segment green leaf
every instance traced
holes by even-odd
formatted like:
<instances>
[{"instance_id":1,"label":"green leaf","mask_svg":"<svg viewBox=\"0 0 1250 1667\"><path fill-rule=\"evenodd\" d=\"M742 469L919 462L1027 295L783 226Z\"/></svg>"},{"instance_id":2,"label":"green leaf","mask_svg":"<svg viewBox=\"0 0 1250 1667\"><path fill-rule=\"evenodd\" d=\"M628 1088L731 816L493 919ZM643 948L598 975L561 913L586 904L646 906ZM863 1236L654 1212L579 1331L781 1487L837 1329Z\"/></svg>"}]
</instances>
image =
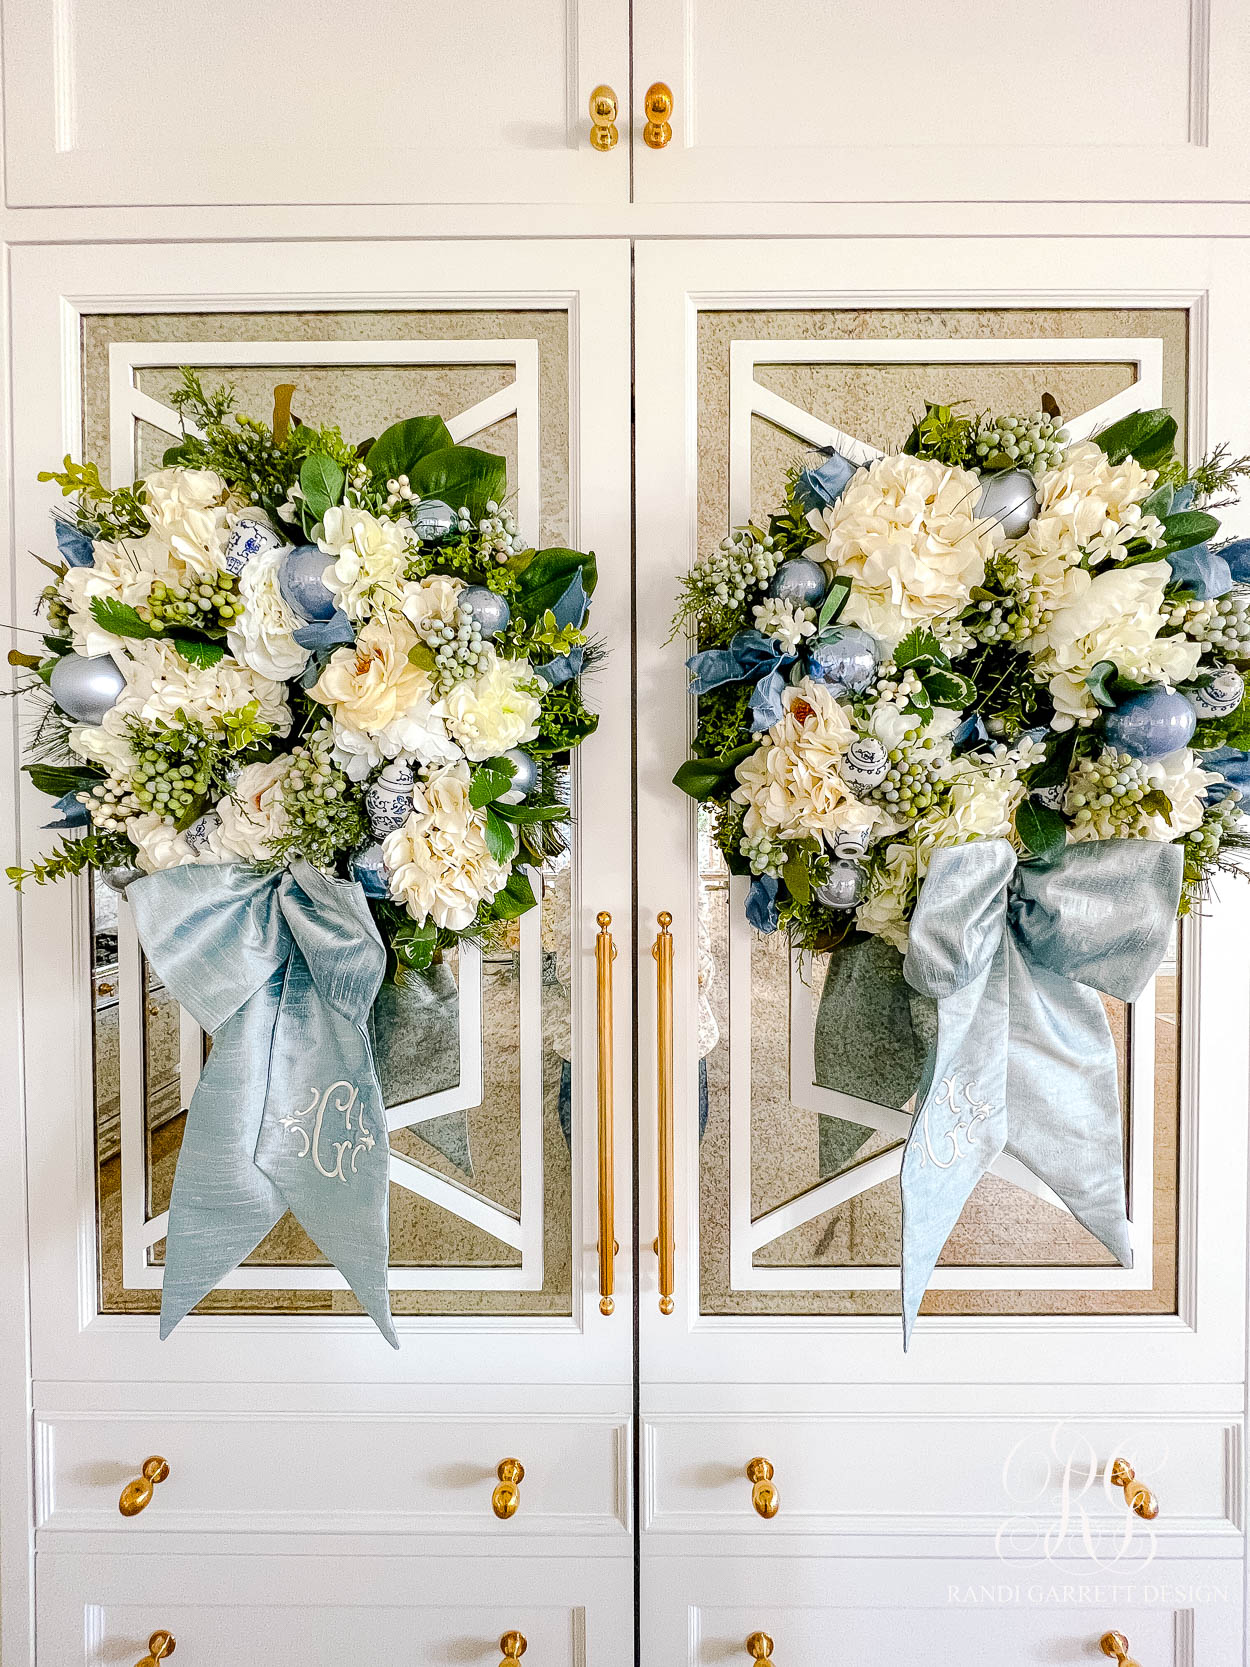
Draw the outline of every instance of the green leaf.
<instances>
[{"instance_id":1,"label":"green leaf","mask_svg":"<svg viewBox=\"0 0 1250 1667\"><path fill-rule=\"evenodd\" d=\"M924 686L911 694L904 710L908 713L913 714L921 719L922 725L927 724L932 718L934 709Z\"/></svg>"},{"instance_id":2,"label":"green leaf","mask_svg":"<svg viewBox=\"0 0 1250 1667\"><path fill-rule=\"evenodd\" d=\"M1113 709L1116 703L1114 696L1111 691L1111 684L1117 673L1117 668L1112 661L1104 660L1096 663L1084 680L1097 704L1104 709Z\"/></svg>"},{"instance_id":3,"label":"green leaf","mask_svg":"<svg viewBox=\"0 0 1250 1667\"><path fill-rule=\"evenodd\" d=\"M22 765L37 790L58 799L68 792L85 790L103 779L101 772L73 766L56 766L38 763Z\"/></svg>"},{"instance_id":4,"label":"green leaf","mask_svg":"<svg viewBox=\"0 0 1250 1667\"><path fill-rule=\"evenodd\" d=\"M1143 468L1158 468L1171 457L1177 433L1177 422L1166 409L1159 408L1130 414L1093 437L1113 465L1132 455Z\"/></svg>"},{"instance_id":5,"label":"green leaf","mask_svg":"<svg viewBox=\"0 0 1250 1667\"><path fill-rule=\"evenodd\" d=\"M528 877L523 871L515 870L510 874L507 884L492 902L491 911L494 917L503 920L517 918L535 905L536 899Z\"/></svg>"},{"instance_id":6,"label":"green leaf","mask_svg":"<svg viewBox=\"0 0 1250 1667\"><path fill-rule=\"evenodd\" d=\"M485 825L485 839L489 853L496 862L503 863L511 860L516 850L516 840L512 829L493 807L489 806L486 808Z\"/></svg>"},{"instance_id":7,"label":"green leaf","mask_svg":"<svg viewBox=\"0 0 1250 1667\"><path fill-rule=\"evenodd\" d=\"M798 904L805 905L810 902L811 894L810 878L806 866L799 857L793 857L786 862L783 869L782 878L791 895Z\"/></svg>"},{"instance_id":8,"label":"green leaf","mask_svg":"<svg viewBox=\"0 0 1250 1667\"><path fill-rule=\"evenodd\" d=\"M314 522L322 520L326 510L339 502L345 482L345 472L339 463L323 453L313 453L305 458L300 468L300 486L310 515Z\"/></svg>"},{"instance_id":9,"label":"green leaf","mask_svg":"<svg viewBox=\"0 0 1250 1667\"><path fill-rule=\"evenodd\" d=\"M936 668L923 674L923 684L925 691L933 705L962 710L974 702L977 695L976 685L970 678L950 670Z\"/></svg>"},{"instance_id":10,"label":"green leaf","mask_svg":"<svg viewBox=\"0 0 1250 1667\"><path fill-rule=\"evenodd\" d=\"M1162 521L1166 545L1154 549L1150 555L1160 559L1166 551L1177 551L1205 542L1217 535L1220 529L1220 524L1217 518L1201 511L1188 510L1165 516Z\"/></svg>"},{"instance_id":11,"label":"green leaf","mask_svg":"<svg viewBox=\"0 0 1250 1667\"><path fill-rule=\"evenodd\" d=\"M412 970L424 970L431 964L437 941L437 927L431 920L419 925L414 921L405 921L393 934L390 941L397 960L403 966Z\"/></svg>"},{"instance_id":12,"label":"green leaf","mask_svg":"<svg viewBox=\"0 0 1250 1667\"><path fill-rule=\"evenodd\" d=\"M434 651L427 643L419 642L409 650L407 658L409 663L430 673L434 673L437 668L437 659Z\"/></svg>"},{"instance_id":13,"label":"green leaf","mask_svg":"<svg viewBox=\"0 0 1250 1667\"><path fill-rule=\"evenodd\" d=\"M412 471L421 460L432 453L452 449L454 442L443 420L436 415L406 419L388 427L366 451L365 460L374 479L382 483L406 474L411 479Z\"/></svg>"},{"instance_id":14,"label":"green leaf","mask_svg":"<svg viewBox=\"0 0 1250 1667\"><path fill-rule=\"evenodd\" d=\"M891 657L900 670L927 661L943 668L948 668L950 663L934 634L926 628L916 627L903 638Z\"/></svg>"},{"instance_id":15,"label":"green leaf","mask_svg":"<svg viewBox=\"0 0 1250 1667\"><path fill-rule=\"evenodd\" d=\"M519 581L511 600L514 614L531 624L537 622L548 609L553 609L563 596L575 576L580 572L583 588L588 596L593 592L597 577L595 556L557 547L531 553L516 564Z\"/></svg>"},{"instance_id":16,"label":"green leaf","mask_svg":"<svg viewBox=\"0 0 1250 1667\"><path fill-rule=\"evenodd\" d=\"M674 784L696 800L704 800L713 795L734 774L737 764L757 750L761 740L755 739L718 758L692 758L683 763L673 777Z\"/></svg>"},{"instance_id":17,"label":"green leaf","mask_svg":"<svg viewBox=\"0 0 1250 1667\"><path fill-rule=\"evenodd\" d=\"M470 777L469 801L473 808L480 809L497 799L510 788L516 767L511 760L503 757L494 757L477 766Z\"/></svg>"},{"instance_id":18,"label":"green leaf","mask_svg":"<svg viewBox=\"0 0 1250 1667\"><path fill-rule=\"evenodd\" d=\"M1051 861L1062 851L1066 843L1066 824L1059 812L1026 798L1017 808L1015 820L1016 830L1023 844L1032 855Z\"/></svg>"},{"instance_id":19,"label":"green leaf","mask_svg":"<svg viewBox=\"0 0 1250 1667\"><path fill-rule=\"evenodd\" d=\"M452 446L429 453L407 470L412 489L421 498L434 498L444 501L455 511L464 506L475 520L481 519L488 501L502 502L506 491L506 466L504 458L471 447Z\"/></svg>"},{"instance_id":20,"label":"green leaf","mask_svg":"<svg viewBox=\"0 0 1250 1667\"><path fill-rule=\"evenodd\" d=\"M1075 726L1070 730L1056 733L1048 756L1028 774L1028 783L1031 788L1040 788L1057 785L1067 780L1079 733Z\"/></svg>"},{"instance_id":21,"label":"green leaf","mask_svg":"<svg viewBox=\"0 0 1250 1667\"><path fill-rule=\"evenodd\" d=\"M817 631L822 631L837 621L841 614L851 593L852 583L850 579L840 575L833 580L821 606L817 620Z\"/></svg>"},{"instance_id":22,"label":"green leaf","mask_svg":"<svg viewBox=\"0 0 1250 1667\"><path fill-rule=\"evenodd\" d=\"M1154 490L1141 504L1142 513L1156 516L1161 521L1168 515L1175 493L1174 486L1165 482Z\"/></svg>"},{"instance_id":23,"label":"green leaf","mask_svg":"<svg viewBox=\"0 0 1250 1667\"><path fill-rule=\"evenodd\" d=\"M106 631L117 636L141 640L162 636L163 632L146 621L131 607L112 597L93 597L89 604L89 610L96 622Z\"/></svg>"},{"instance_id":24,"label":"green leaf","mask_svg":"<svg viewBox=\"0 0 1250 1667\"><path fill-rule=\"evenodd\" d=\"M550 805L530 806L523 804L501 804L493 807L497 810L498 814L510 823L520 825L557 821L567 819L570 814L568 807L561 805Z\"/></svg>"},{"instance_id":25,"label":"green leaf","mask_svg":"<svg viewBox=\"0 0 1250 1667\"><path fill-rule=\"evenodd\" d=\"M180 656L190 663L202 668L211 667L225 656L225 647L218 643L182 637L170 637L169 641L175 646Z\"/></svg>"},{"instance_id":26,"label":"green leaf","mask_svg":"<svg viewBox=\"0 0 1250 1667\"><path fill-rule=\"evenodd\" d=\"M1140 809L1148 815L1160 815L1170 827L1173 807L1170 797L1163 790L1155 789L1145 794L1140 803Z\"/></svg>"}]
</instances>

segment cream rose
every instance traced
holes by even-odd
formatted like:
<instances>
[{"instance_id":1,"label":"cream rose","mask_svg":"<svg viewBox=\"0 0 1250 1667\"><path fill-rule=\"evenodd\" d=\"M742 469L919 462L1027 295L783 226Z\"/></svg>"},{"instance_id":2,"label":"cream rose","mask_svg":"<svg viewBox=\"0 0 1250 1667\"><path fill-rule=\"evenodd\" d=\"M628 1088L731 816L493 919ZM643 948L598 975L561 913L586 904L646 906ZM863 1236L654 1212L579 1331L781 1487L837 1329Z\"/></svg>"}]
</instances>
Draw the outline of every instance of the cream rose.
<instances>
[{"instance_id":1,"label":"cream rose","mask_svg":"<svg viewBox=\"0 0 1250 1667\"><path fill-rule=\"evenodd\" d=\"M465 587L461 579L442 575L430 575L418 582L404 584L401 589L401 610L421 639L428 642L442 640L443 628L458 626L459 595Z\"/></svg>"},{"instance_id":2,"label":"cream rose","mask_svg":"<svg viewBox=\"0 0 1250 1667\"><path fill-rule=\"evenodd\" d=\"M873 827L883 818L879 808L859 801L838 772L841 762L856 733L849 715L825 685L804 679L784 691L784 717L767 731L759 748L737 766L733 800L746 806L743 830L748 839L767 837L786 839L822 838L825 834Z\"/></svg>"},{"instance_id":3,"label":"cream rose","mask_svg":"<svg viewBox=\"0 0 1250 1667\"><path fill-rule=\"evenodd\" d=\"M537 736L542 700L530 691L537 679L529 660L504 660L490 645L483 645L476 678L455 683L445 699L448 729L470 760L492 758Z\"/></svg>"},{"instance_id":4,"label":"cream rose","mask_svg":"<svg viewBox=\"0 0 1250 1667\"><path fill-rule=\"evenodd\" d=\"M420 641L403 616L378 616L360 628L355 646L338 649L331 656L310 694L331 709L334 723L335 757L353 780L361 780L384 759L404 754L425 763L457 758L459 750L447 736L442 705L436 701L433 682L427 670L408 661L409 652Z\"/></svg>"},{"instance_id":5,"label":"cream rose","mask_svg":"<svg viewBox=\"0 0 1250 1667\"><path fill-rule=\"evenodd\" d=\"M245 565L239 579L241 613L227 631L227 644L235 658L253 670L276 682L284 682L300 675L307 664L310 652L295 641L294 633L304 622L298 618L281 593L277 573L284 549L265 549Z\"/></svg>"},{"instance_id":6,"label":"cream rose","mask_svg":"<svg viewBox=\"0 0 1250 1667\"><path fill-rule=\"evenodd\" d=\"M402 827L384 838L383 853L392 898L403 905L418 923L430 921L447 930L463 931L472 924L481 902L493 899L507 883L511 864L495 861L486 846L485 813L469 803L470 766L462 761L433 768L413 789L414 808Z\"/></svg>"},{"instance_id":7,"label":"cream rose","mask_svg":"<svg viewBox=\"0 0 1250 1667\"><path fill-rule=\"evenodd\" d=\"M336 506L325 511L317 546L333 558L333 566L327 569L324 580L340 608L354 621L367 620L372 613L398 609L411 550L400 523L379 519L364 509Z\"/></svg>"},{"instance_id":8,"label":"cream rose","mask_svg":"<svg viewBox=\"0 0 1250 1667\"><path fill-rule=\"evenodd\" d=\"M248 862L261 862L273 858L275 842L289 829L289 818L284 801L285 776L291 764L291 755L285 753L269 761L251 764L240 771L231 794L219 800L215 808L220 822L217 839L222 851Z\"/></svg>"}]
</instances>

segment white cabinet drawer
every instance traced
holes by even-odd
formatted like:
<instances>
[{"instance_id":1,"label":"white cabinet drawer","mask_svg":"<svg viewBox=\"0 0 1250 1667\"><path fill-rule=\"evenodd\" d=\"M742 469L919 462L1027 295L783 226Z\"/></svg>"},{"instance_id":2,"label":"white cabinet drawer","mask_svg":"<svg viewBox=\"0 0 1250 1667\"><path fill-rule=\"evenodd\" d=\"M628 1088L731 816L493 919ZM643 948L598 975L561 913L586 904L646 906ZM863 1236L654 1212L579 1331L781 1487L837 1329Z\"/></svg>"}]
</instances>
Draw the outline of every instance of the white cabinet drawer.
<instances>
[{"instance_id":1,"label":"white cabinet drawer","mask_svg":"<svg viewBox=\"0 0 1250 1667\"><path fill-rule=\"evenodd\" d=\"M549 1415L456 1417L391 1413L184 1413L152 1411L102 1414L45 1412L36 1419L37 1525L44 1532L113 1530L128 1537L237 1531L497 1535L511 1539L530 1533L624 1535L629 1525L629 1428L620 1418ZM141 1513L128 1519L119 1514L119 1493L151 1454L165 1458L170 1472ZM518 1459L524 1468L515 1515L500 1521L491 1508L501 1460Z\"/></svg>"},{"instance_id":2,"label":"white cabinet drawer","mask_svg":"<svg viewBox=\"0 0 1250 1667\"><path fill-rule=\"evenodd\" d=\"M1241 1508L1241 1426L1219 1416L1157 1419L1089 1417L1056 1423L1052 1418L803 1414L752 1418L663 1412L644 1419L644 1526L650 1530L730 1533L989 1534L1042 1531L1062 1521L1075 1533L1087 1522L1106 1530L1126 1523L1126 1496L1105 1475L1110 1461L1122 1457L1157 1498L1159 1516L1149 1524L1135 1518L1127 1525L1162 1542L1171 1534L1238 1537ZM764 1522L753 1507L746 1466L757 1455L771 1462L780 1508Z\"/></svg>"},{"instance_id":3,"label":"white cabinet drawer","mask_svg":"<svg viewBox=\"0 0 1250 1667\"><path fill-rule=\"evenodd\" d=\"M526 1639L525 1667L630 1667L633 1658L632 1573L627 1560L429 1558L417 1560L360 1556L300 1557L74 1556L41 1552L36 1563L37 1617L36 1667L129 1667L146 1656L150 1634L164 1629L176 1640L175 1667L383 1667L499 1667L503 1634L516 1630Z\"/></svg>"}]
</instances>

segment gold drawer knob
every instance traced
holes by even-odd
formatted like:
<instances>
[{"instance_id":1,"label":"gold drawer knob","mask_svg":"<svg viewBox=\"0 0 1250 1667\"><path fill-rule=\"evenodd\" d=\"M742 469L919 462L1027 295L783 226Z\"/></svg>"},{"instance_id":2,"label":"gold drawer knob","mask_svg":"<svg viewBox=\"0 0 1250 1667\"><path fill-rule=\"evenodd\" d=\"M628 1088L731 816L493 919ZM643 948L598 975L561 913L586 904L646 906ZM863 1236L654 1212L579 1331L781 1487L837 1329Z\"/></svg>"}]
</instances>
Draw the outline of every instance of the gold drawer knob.
<instances>
[{"instance_id":1,"label":"gold drawer knob","mask_svg":"<svg viewBox=\"0 0 1250 1667\"><path fill-rule=\"evenodd\" d=\"M134 1517L144 1510L152 1500L155 1485L164 1481L170 1473L167 1461L161 1456L150 1456L143 1463L141 1475L126 1485L122 1491L119 1501L119 1511L126 1518Z\"/></svg>"},{"instance_id":2,"label":"gold drawer knob","mask_svg":"<svg viewBox=\"0 0 1250 1667\"><path fill-rule=\"evenodd\" d=\"M176 1646L176 1641L173 1635L166 1630L158 1630L151 1634L148 1641L148 1654L135 1667L156 1667L158 1663L174 1653Z\"/></svg>"},{"instance_id":3,"label":"gold drawer knob","mask_svg":"<svg viewBox=\"0 0 1250 1667\"><path fill-rule=\"evenodd\" d=\"M516 1630L510 1630L502 1635L499 1641L499 1646L504 1658L499 1667L508 1667L508 1663L517 1662L527 1649L527 1641L523 1634Z\"/></svg>"},{"instance_id":4,"label":"gold drawer knob","mask_svg":"<svg viewBox=\"0 0 1250 1667\"><path fill-rule=\"evenodd\" d=\"M519 1505L519 1485L526 1471L516 1458L508 1458L500 1462L497 1468L498 1485L492 1493L492 1508L495 1515L502 1520L507 1520L515 1514Z\"/></svg>"},{"instance_id":5,"label":"gold drawer knob","mask_svg":"<svg viewBox=\"0 0 1250 1667\"><path fill-rule=\"evenodd\" d=\"M1117 1458L1111 1463L1110 1478L1112 1484L1122 1489L1127 1504L1137 1515L1145 1520L1152 1520L1159 1515L1159 1506L1156 1496L1142 1483L1137 1480L1132 1466L1125 1459Z\"/></svg>"},{"instance_id":6,"label":"gold drawer knob","mask_svg":"<svg viewBox=\"0 0 1250 1667\"><path fill-rule=\"evenodd\" d=\"M644 111L647 119L643 131L644 143L651 149L663 148L672 140L672 130L669 119L673 113L674 103L672 91L666 84L656 82L649 87L644 98Z\"/></svg>"},{"instance_id":7,"label":"gold drawer knob","mask_svg":"<svg viewBox=\"0 0 1250 1667\"><path fill-rule=\"evenodd\" d=\"M601 84L592 91L589 100L589 112L591 120L590 140L592 147L603 153L615 147L619 139L619 132L616 124L618 113L618 101L614 90L606 84Z\"/></svg>"},{"instance_id":8,"label":"gold drawer knob","mask_svg":"<svg viewBox=\"0 0 1250 1667\"><path fill-rule=\"evenodd\" d=\"M1138 1663L1129 1657L1129 1642L1124 1634L1113 1630L1104 1634L1100 1641L1101 1648L1104 1654L1115 1659L1120 1667L1139 1667Z\"/></svg>"},{"instance_id":9,"label":"gold drawer knob","mask_svg":"<svg viewBox=\"0 0 1250 1667\"><path fill-rule=\"evenodd\" d=\"M773 1638L761 1631L756 1631L749 1635L745 1642L745 1647L748 1654L754 1661L772 1663Z\"/></svg>"},{"instance_id":10,"label":"gold drawer knob","mask_svg":"<svg viewBox=\"0 0 1250 1667\"><path fill-rule=\"evenodd\" d=\"M755 1457L746 1465L745 1476L752 1484L752 1504L757 1513L766 1520L776 1516L779 1508L779 1494L773 1483L774 1468L766 1458Z\"/></svg>"}]
</instances>

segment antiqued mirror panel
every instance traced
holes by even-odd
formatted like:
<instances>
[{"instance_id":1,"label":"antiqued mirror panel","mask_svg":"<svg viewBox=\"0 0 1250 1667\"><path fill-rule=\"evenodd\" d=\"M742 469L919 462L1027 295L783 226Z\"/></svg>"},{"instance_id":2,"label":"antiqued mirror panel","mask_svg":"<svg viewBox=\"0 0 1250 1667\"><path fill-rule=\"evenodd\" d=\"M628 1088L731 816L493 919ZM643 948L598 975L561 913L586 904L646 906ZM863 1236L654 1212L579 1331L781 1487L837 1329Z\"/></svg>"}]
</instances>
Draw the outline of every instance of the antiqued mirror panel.
<instances>
[{"instance_id":1,"label":"antiqued mirror panel","mask_svg":"<svg viewBox=\"0 0 1250 1667\"><path fill-rule=\"evenodd\" d=\"M391 1304L396 1314L568 1315L572 1306L572 1184L575 1129L570 933L578 882L575 848L530 877L541 903L481 947L463 942L422 973L383 987L370 1025L391 1130ZM437 413L461 440L506 458L511 507L525 535L539 546L565 543L569 532L568 318L562 311L93 315L83 320L83 451L121 476L153 470L179 427L168 400L184 364L238 389L238 409L268 419L276 383L294 383L297 416L363 440L407 415ZM97 1185L101 1311L150 1313L159 1307L165 1219L186 1113L208 1042L147 967L124 900L99 877L93 880ZM354 1297L289 1215L199 1309L208 1313L358 1312ZM576 813L576 770L565 784Z\"/></svg>"},{"instance_id":2,"label":"antiqued mirror panel","mask_svg":"<svg viewBox=\"0 0 1250 1667\"><path fill-rule=\"evenodd\" d=\"M822 998L829 956L792 953L782 935L759 937L742 915L747 883L727 874L705 807L699 818L698 1084L700 1173L700 1308L705 1313L877 1314L898 1312L899 1162L911 1115L850 1099L822 1081L822 1036L855 1020ZM699 314L698 547L712 549L729 528L751 519L761 525L783 497L786 473L842 434L882 449L897 448L927 401L1003 411L1034 411L1049 392L1074 430L1084 433L1136 407L1165 404L1183 418L1188 398L1188 319L1182 310L798 310ZM1177 1224L1186 976L1193 923L1185 922L1151 988L1135 1006L1105 1002L1119 1058L1134 1267L1123 1270L1024 1167L1005 1155L976 1188L945 1250L922 1312L961 1314L1172 1313L1177 1301Z\"/></svg>"}]
</instances>

